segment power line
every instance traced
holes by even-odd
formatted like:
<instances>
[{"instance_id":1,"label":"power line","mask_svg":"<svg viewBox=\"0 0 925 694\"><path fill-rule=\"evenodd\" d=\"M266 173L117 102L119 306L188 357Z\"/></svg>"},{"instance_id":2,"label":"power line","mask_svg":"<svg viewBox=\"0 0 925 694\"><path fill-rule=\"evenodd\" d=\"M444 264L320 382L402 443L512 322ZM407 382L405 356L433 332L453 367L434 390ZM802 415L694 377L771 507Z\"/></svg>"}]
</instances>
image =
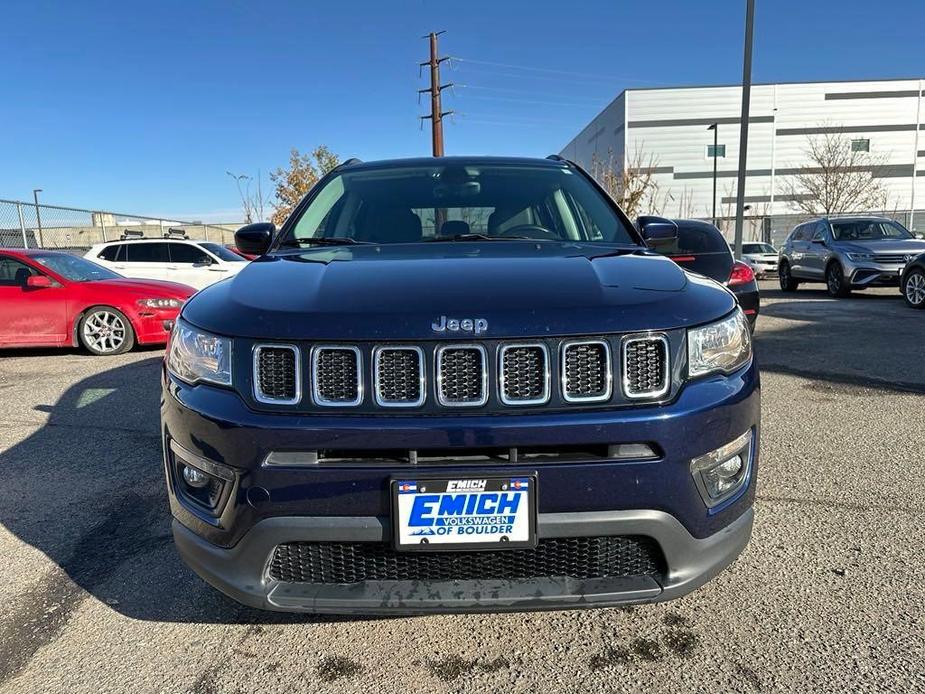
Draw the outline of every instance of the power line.
<instances>
[{"instance_id":1,"label":"power line","mask_svg":"<svg viewBox=\"0 0 925 694\"><path fill-rule=\"evenodd\" d=\"M635 78L630 78L614 75L607 75L555 69L504 63L472 59L456 56L451 56L450 59L462 63L468 63L503 68L537 72L611 81L618 80L652 84L654 82L647 80L642 80Z\"/></svg>"},{"instance_id":2,"label":"power line","mask_svg":"<svg viewBox=\"0 0 925 694\"><path fill-rule=\"evenodd\" d=\"M531 96L536 95L536 90L520 90L507 88L489 87L480 85L476 85L456 83L454 88L470 89L503 93L527 95ZM570 100L579 100L594 101L596 103L611 97L599 97L581 96L569 94L548 94L544 92L543 95L549 98L562 98Z\"/></svg>"},{"instance_id":3,"label":"power line","mask_svg":"<svg viewBox=\"0 0 925 694\"><path fill-rule=\"evenodd\" d=\"M464 98L481 100L520 103L528 103L546 105L569 107L587 107L595 105L587 102L568 102L506 97L494 96L468 95ZM603 106L606 102L606 100L597 100L596 105Z\"/></svg>"}]
</instances>

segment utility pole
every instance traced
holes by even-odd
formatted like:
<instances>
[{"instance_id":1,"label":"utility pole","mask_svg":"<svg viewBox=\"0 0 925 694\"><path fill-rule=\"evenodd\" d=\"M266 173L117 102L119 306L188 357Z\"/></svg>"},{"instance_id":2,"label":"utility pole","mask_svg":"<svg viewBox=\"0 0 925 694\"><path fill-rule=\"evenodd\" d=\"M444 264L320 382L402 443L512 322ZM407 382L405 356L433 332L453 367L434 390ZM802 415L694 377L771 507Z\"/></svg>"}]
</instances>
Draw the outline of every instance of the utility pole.
<instances>
[{"instance_id":1,"label":"utility pole","mask_svg":"<svg viewBox=\"0 0 925 694\"><path fill-rule=\"evenodd\" d=\"M743 228L744 224L744 204L747 158L751 78L753 32L755 4L754 0L747 0L745 38L743 69L742 98L740 133L740 141L736 205L735 242L735 257L740 260L742 256Z\"/></svg>"},{"instance_id":2,"label":"utility pole","mask_svg":"<svg viewBox=\"0 0 925 694\"><path fill-rule=\"evenodd\" d=\"M434 157L444 156L443 117L452 113L452 111L442 111L441 100L441 91L453 84L440 85L440 64L449 57L438 57L438 36L446 32L431 32L428 36L421 37L429 39L430 53L430 60L420 63L421 67L428 66L430 71L430 87L419 91L419 93L430 93L431 109L430 115L421 116L421 120L430 118L432 131L432 151Z\"/></svg>"},{"instance_id":3,"label":"utility pole","mask_svg":"<svg viewBox=\"0 0 925 694\"><path fill-rule=\"evenodd\" d=\"M713 188L712 213L714 226L718 228L717 209L717 173L718 151L718 122L709 126L708 129L714 131L713 160Z\"/></svg>"}]
</instances>

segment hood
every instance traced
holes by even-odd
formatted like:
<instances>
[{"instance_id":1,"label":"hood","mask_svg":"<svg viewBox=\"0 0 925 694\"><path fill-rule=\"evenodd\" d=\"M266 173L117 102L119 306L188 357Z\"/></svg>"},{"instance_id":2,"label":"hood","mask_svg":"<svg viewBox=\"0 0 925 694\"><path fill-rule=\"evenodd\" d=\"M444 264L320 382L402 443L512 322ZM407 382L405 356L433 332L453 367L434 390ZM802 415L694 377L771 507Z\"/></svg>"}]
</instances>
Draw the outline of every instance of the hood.
<instances>
[{"instance_id":1,"label":"hood","mask_svg":"<svg viewBox=\"0 0 925 694\"><path fill-rule=\"evenodd\" d=\"M736 306L734 296L714 282L688 273L664 257L639 253L616 255L612 250L591 245L512 242L412 244L325 248L261 257L232 278L202 290L184 308L183 317L200 328L221 334L253 338L342 340L465 339L474 333L434 331L433 324L452 319L488 322L478 338L580 335L674 328L703 323L722 317Z\"/></svg>"},{"instance_id":2,"label":"hood","mask_svg":"<svg viewBox=\"0 0 925 694\"><path fill-rule=\"evenodd\" d=\"M832 245L838 249L847 252L885 254L911 254L915 255L925 252L925 240L913 239L887 239L883 240L853 241L835 241Z\"/></svg>"},{"instance_id":3,"label":"hood","mask_svg":"<svg viewBox=\"0 0 925 694\"><path fill-rule=\"evenodd\" d=\"M196 292L194 288L178 283L166 281L128 278L97 280L87 284L92 284L93 288L105 291L113 291L128 292L146 296L142 298L179 298L186 299Z\"/></svg>"}]
</instances>

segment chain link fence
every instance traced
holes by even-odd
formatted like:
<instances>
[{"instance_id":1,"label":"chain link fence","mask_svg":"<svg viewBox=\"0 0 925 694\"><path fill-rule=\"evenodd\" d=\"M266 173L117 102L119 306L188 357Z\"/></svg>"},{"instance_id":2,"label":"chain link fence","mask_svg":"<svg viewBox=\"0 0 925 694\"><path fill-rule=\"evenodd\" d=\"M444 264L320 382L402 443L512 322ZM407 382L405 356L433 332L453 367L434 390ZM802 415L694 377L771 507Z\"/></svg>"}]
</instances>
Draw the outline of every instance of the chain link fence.
<instances>
[{"instance_id":1,"label":"chain link fence","mask_svg":"<svg viewBox=\"0 0 925 694\"><path fill-rule=\"evenodd\" d=\"M0 247L15 248L41 248L78 251L87 249L95 244L118 239L126 235L154 238L162 237L173 231L182 230L189 239L204 240L225 244L233 243L234 232L240 224L211 224L90 210L0 199Z\"/></svg>"}]
</instances>

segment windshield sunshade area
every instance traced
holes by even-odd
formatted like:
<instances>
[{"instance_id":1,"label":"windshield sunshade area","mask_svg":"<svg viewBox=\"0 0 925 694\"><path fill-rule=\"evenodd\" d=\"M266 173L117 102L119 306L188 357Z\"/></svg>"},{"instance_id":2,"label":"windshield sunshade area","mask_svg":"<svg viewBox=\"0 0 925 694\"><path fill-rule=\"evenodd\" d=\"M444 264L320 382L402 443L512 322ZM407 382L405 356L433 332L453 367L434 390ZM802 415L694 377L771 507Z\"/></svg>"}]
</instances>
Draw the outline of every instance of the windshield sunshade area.
<instances>
[{"instance_id":1,"label":"windshield sunshade area","mask_svg":"<svg viewBox=\"0 0 925 694\"><path fill-rule=\"evenodd\" d=\"M415 243L442 240L463 241L510 240L594 242L634 245L638 242L600 193L579 173L565 167L505 164L475 165L453 163L439 166L402 165L345 171L327 181L304 210L281 245L295 245L308 239L346 239L362 243Z\"/></svg>"},{"instance_id":2,"label":"windshield sunshade area","mask_svg":"<svg viewBox=\"0 0 925 694\"><path fill-rule=\"evenodd\" d=\"M831 223L834 239L840 241L873 241L891 239L908 239L913 238L911 234L896 222L871 220L852 220L848 221L835 221Z\"/></svg>"}]
</instances>

